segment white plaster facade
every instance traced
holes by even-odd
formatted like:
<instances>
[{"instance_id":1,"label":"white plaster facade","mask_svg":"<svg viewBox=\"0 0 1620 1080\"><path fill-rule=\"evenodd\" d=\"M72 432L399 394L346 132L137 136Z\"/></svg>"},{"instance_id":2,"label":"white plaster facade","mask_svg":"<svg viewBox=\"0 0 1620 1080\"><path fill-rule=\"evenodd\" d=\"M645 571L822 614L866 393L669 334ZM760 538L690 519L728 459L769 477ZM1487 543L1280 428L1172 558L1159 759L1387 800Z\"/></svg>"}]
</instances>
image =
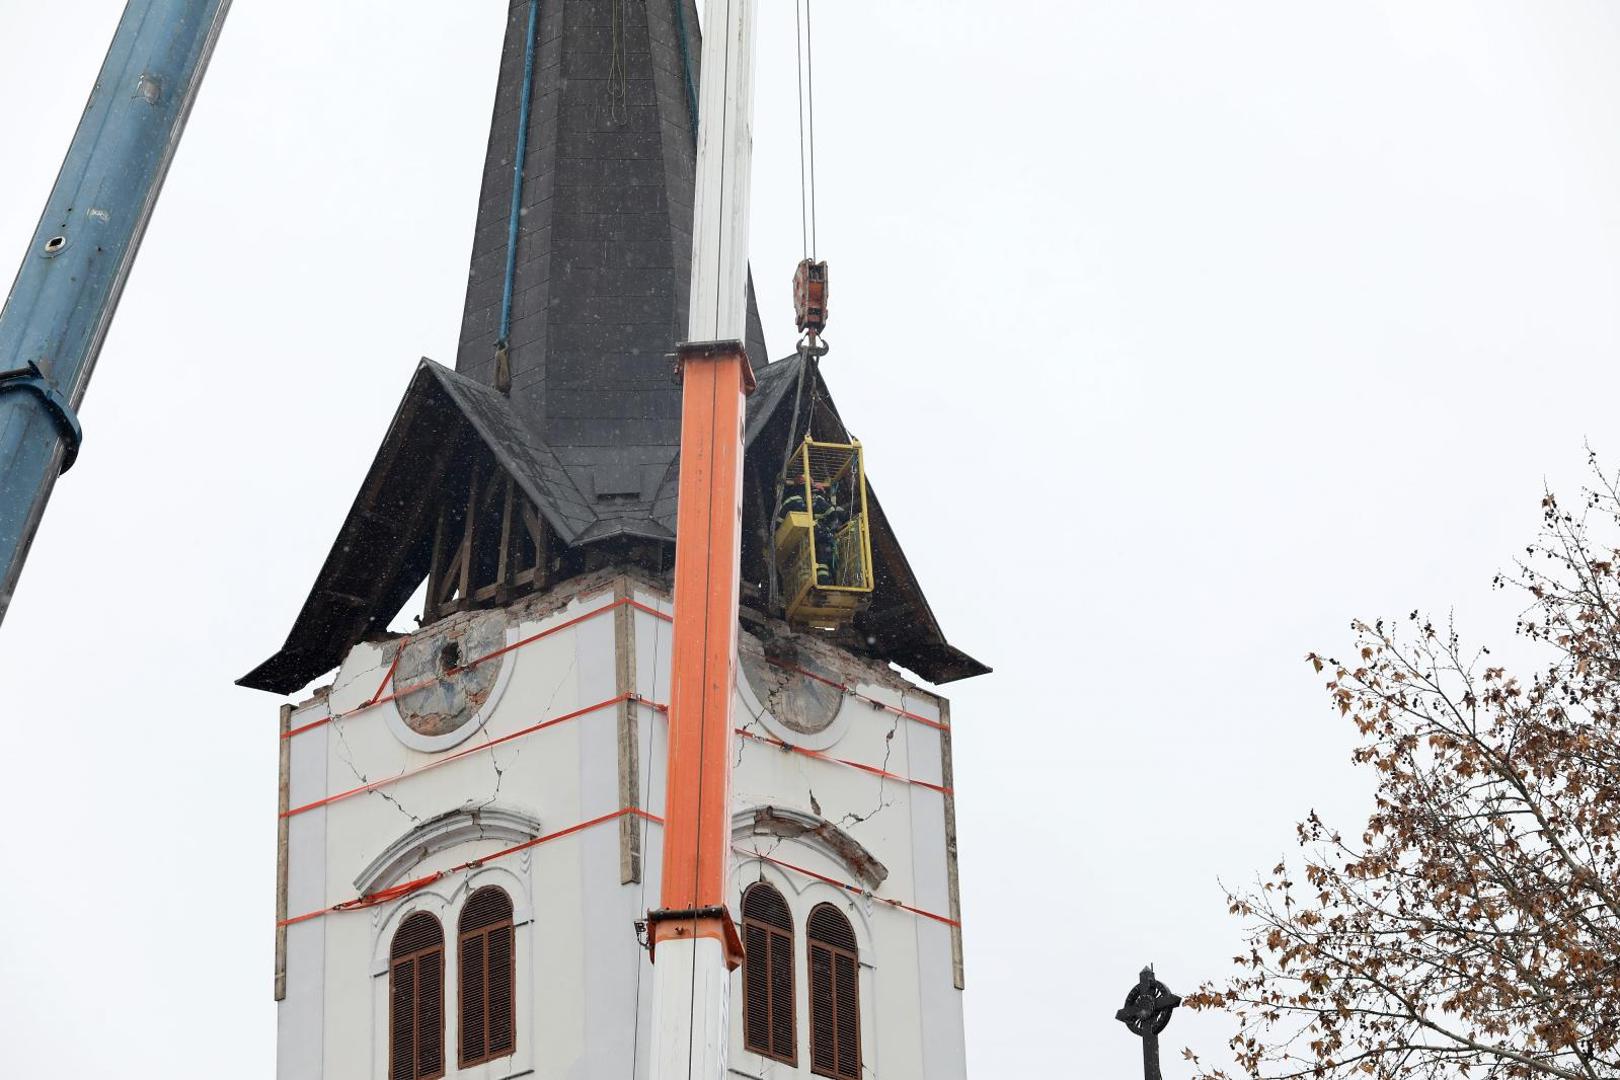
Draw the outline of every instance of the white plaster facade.
<instances>
[{"instance_id":1,"label":"white plaster facade","mask_svg":"<svg viewBox=\"0 0 1620 1080\"><path fill-rule=\"evenodd\" d=\"M388 959L392 932L409 913L425 909L439 916L446 938L445 1075L482 1080L526 1076L555 1080L637 1080L647 1075L652 968L633 927L659 895L660 827L636 814L661 812L669 677L670 605L665 589L637 578L599 576L480 617L503 620L508 651L487 663L458 737L405 738L392 668L401 640L361 644L351 651L328 690L290 712L286 768L285 940L277 960L286 977L278 1014L278 1076L284 1080L382 1080L388 1074ZM739 1077L810 1077L804 921L814 904L832 901L849 916L860 945L863 1073L886 1080L954 1080L964 1076L960 961L947 703L885 669L793 634L799 663L851 691L799 676L757 690L764 659L760 640L745 631L741 647L757 675L737 677L737 723L752 733L812 752L800 753L738 735L733 782L735 833L733 915L746 885L762 878L776 885L794 914L799 1066L790 1067L744 1051L739 976L733 977L730 1072ZM456 1066L455 927L461 904L485 883L503 887L514 902L517 1022L515 1054L461 1071ZM328 908L438 873L445 874L388 902L333 912ZM800 707L787 722L775 714L797 693L832 720L816 732ZM765 806L791 827L760 833L756 820ZM783 836L824 822L818 833Z\"/></svg>"}]
</instances>

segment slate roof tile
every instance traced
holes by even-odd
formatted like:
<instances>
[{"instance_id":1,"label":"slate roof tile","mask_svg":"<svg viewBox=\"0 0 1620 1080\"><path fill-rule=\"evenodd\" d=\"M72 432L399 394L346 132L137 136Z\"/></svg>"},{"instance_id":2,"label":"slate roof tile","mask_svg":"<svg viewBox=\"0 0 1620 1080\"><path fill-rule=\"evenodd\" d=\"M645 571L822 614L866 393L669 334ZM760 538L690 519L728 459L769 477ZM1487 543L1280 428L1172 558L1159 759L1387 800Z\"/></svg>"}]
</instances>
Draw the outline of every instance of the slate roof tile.
<instances>
[{"instance_id":1,"label":"slate roof tile","mask_svg":"<svg viewBox=\"0 0 1620 1080\"><path fill-rule=\"evenodd\" d=\"M572 0L542 11L509 335L510 397L492 387L504 271L528 5L513 0L502 55L455 372L425 360L419 365L370 471L283 649L240 682L288 693L337 664L352 644L385 627L426 574L435 491L425 486L436 463L467 448L489 454L518 484L564 545L579 546L632 536L668 543L674 539L680 397L670 360L686 325L694 156L686 63L699 64L699 42L679 50L674 3L695 40L697 21L693 0L655 0L619 8L626 48L615 58L612 2ZM871 619L881 653L938 682L986 670L946 643L875 499L874 548L880 579ZM784 408L803 376L830 403L824 382L796 355L769 365L750 274L745 341L760 384L748 403L747 445L787 425L793 410ZM618 104L605 99L608 72L618 63L634 93ZM771 442L776 455L788 436L783 430ZM781 467L750 458L751 469Z\"/></svg>"}]
</instances>

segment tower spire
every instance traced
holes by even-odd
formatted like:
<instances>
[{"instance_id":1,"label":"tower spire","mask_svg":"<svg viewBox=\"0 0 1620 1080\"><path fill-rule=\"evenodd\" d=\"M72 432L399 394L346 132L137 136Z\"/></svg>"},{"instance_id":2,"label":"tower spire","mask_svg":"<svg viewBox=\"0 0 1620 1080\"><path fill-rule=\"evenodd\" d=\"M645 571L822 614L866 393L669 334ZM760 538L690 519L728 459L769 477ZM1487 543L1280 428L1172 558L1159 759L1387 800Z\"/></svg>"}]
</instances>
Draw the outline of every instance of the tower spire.
<instances>
[{"instance_id":1,"label":"tower spire","mask_svg":"<svg viewBox=\"0 0 1620 1080\"><path fill-rule=\"evenodd\" d=\"M693 95L700 81L698 23L693 0L513 0L510 9L498 79L456 365L457 372L509 392L514 413L554 451L586 498L610 497L627 513L644 512L679 447L680 391L671 376L673 346L686 335L695 155ZM749 352L760 363L767 356L750 287L746 325Z\"/></svg>"},{"instance_id":2,"label":"tower spire","mask_svg":"<svg viewBox=\"0 0 1620 1080\"><path fill-rule=\"evenodd\" d=\"M426 577L425 623L465 609L494 606L610 564L666 569L677 526L682 388L673 376L676 345L687 339L696 162L691 94L700 88L698 24L694 0L510 0L455 372L425 359L417 368L347 518L282 648L240 680L245 685L290 693L340 662L355 643L384 632ZM768 594L767 494L789 441L799 440L798 393L815 394L817 424L828 436L847 437L827 389L801 356L769 365L751 285L745 286L733 313L761 387L746 409L745 500L744 588L755 601ZM947 643L873 495L872 559L877 588L852 641L939 682L984 672L985 667ZM505 325L504 368L497 346ZM528 136L519 161L519 131Z\"/></svg>"}]
</instances>

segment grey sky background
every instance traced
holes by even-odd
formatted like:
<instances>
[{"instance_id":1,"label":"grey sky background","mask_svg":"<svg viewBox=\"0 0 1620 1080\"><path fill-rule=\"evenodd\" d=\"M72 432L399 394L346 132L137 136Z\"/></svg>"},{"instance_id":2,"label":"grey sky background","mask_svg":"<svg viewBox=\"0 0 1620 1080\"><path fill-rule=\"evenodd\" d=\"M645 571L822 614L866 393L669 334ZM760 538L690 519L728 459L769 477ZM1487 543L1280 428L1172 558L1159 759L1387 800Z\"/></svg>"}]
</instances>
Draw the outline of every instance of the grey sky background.
<instances>
[{"instance_id":1,"label":"grey sky background","mask_svg":"<svg viewBox=\"0 0 1620 1080\"><path fill-rule=\"evenodd\" d=\"M1111 1014L1146 960L1179 992L1225 971L1240 939L1219 892L1292 851L1292 823L1311 808L1358 825L1368 785L1346 763L1351 741L1302 656L1346 647L1349 618L1453 609L1468 637L1507 644L1516 604L1487 585L1535 530L1542 482L1578 482L1585 438L1620 464L1614 421L1620 385L1620 9L1602 2L1123 3L815 0L821 252L834 271L828 377L935 609L952 640L997 668L995 675L948 688L954 708L967 955L969 1064L975 1076L1134 1076L1139 1049ZM504 5L494 0L237 0L83 409L85 453L58 487L0 639L0 875L0 1075L71 1077L273 1076L272 943L277 700L231 683L278 646L313 580L419 355L453 362ZM0 275L20 260L122 6L118 0L0 1ZM792 347L788 281L800 253L791 5L761 2L752 255L773 354ZM1182 1013L1167 1034L1166 1076L1186 1077L1181 1045L1220 1058L1226 1021Z\"/></svg>"}]
</instances>

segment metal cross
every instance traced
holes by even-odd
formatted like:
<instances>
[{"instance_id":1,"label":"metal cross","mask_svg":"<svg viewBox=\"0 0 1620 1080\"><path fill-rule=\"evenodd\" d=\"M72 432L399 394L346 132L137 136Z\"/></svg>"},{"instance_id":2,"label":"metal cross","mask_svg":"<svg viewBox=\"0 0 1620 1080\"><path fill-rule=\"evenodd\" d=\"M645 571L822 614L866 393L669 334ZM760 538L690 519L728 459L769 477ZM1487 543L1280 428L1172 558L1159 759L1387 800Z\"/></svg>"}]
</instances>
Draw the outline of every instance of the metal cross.
<instances>
[{"instance_id":1,"label":"metal cross","mask_svg":"<svg viewBox=\"0 0 1620 1080\"><path fill-rule=\"evenodd\" d=\"M1155 978L1153 968L1149 965L1141 971L1138 984L1127 993L1124 1005L1116 1014L1116 1018L1125 1024L1130 1031L1143 1040L1144 1080L1162 1080L1159 1062L1158 1034L1169 1024L1172 1011L1181 1004L1181 999Z\"/></svg>"}]
</instances>

